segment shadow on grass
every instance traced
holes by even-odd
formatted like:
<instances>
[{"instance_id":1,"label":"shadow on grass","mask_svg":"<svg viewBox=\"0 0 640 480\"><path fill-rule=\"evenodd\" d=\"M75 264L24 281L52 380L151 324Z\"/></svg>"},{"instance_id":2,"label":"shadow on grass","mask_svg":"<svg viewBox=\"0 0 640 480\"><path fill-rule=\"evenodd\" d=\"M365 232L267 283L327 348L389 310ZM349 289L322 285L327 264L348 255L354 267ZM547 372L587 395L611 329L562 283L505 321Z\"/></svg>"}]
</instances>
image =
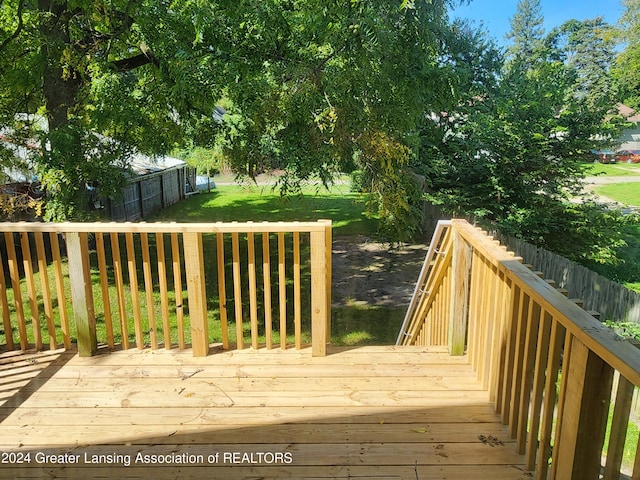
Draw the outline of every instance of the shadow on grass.
<instances>
[{"instance_id":1,"label":"shadow on grass","mask_svg":"<svg viewBox=\"0 0 640 480\"><path fill-rule=\"evenodd\" d=\"M268 221L272 222L285 221L315 221L321 219L329 219L333 221L334 235L374 235L377 227L376 221L365 216L365 200L361 195L349 193L329 193L314 195L283 197L278 194L241 189L241 187L223 187L209 194L200 194L189 198L164 210L150 220L155 221L188 222L243 222L252 221L257 222Z\"/></svg>"},{"instance_id":2,"label":"shadow on grass","mask_svg":"<svg viewBox=\"0 0 640 480\"><path fill-rule=\"evenodd\" d=\"M332 308L332 329L331 340L334 345L341 346L370 345L394 345L404 319L406 308L400 308L378 307L353 305L346 307Z\"/></svg>"}]
</instances>

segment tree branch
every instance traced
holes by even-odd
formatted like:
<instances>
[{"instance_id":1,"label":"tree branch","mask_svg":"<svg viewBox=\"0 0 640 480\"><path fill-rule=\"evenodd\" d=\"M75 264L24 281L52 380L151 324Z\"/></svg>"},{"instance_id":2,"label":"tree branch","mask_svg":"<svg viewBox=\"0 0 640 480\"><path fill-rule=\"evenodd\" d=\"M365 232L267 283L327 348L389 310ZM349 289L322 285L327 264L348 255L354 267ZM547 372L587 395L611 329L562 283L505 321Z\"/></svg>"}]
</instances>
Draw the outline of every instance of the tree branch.
<instances>
[{"instance_id":1,"label":"tree branch","mask_svg":"<svg viewBox=\"0 0 640 480\"><path fill-rule=\"evenodd\" d=\"M4 50L9 43L19 36L24 26L23 21L22 14L24 6L24 0L20 0L18 4L17 14L18 18L18 25L12 35L11 35L0 43L0 51Z\"/></svg>"},{"instance_id":2,"label":"tree branch","mask_svg":"<svg viewBox=\"0 0 640 480\"><path fill-rule=\"evenodd\" d=\"M159 62L148 47L144 44L140 44L141 53L133 57L119 60L112 62L113 65L118 72L127 72L147 64L153 64L159 67Z\"/></svg>"}]
</instances>

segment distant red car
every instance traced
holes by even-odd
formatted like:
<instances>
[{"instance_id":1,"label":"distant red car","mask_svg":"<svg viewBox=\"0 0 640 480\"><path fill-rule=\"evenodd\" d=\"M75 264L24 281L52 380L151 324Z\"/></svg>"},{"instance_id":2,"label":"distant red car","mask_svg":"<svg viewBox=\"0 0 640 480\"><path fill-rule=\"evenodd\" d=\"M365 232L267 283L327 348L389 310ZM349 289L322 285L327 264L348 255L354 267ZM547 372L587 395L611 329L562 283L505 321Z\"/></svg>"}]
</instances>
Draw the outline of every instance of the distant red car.
<instances>
[{"instance_id":1,"label":"distant red car","mask_svg":"<svg viewBox=\"0 0 640 480\"><path fill-rule=\"evenodd\" d=\"M640 163L640 150L620 150L615 153L616 162L631 163Z\"/></svg>"}]
</instances>

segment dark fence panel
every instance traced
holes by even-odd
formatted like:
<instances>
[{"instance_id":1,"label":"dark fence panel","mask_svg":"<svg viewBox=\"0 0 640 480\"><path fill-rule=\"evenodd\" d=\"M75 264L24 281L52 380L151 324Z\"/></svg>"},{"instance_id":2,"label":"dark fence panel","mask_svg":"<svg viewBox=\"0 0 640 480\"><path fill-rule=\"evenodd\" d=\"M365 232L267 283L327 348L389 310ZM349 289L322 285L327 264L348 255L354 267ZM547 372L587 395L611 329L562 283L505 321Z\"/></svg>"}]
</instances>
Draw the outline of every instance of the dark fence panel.
<instances>
[{"instance_id":1,"label":"dark fence panel","mask_svg":"<svg viewBox=\"0 0 640 480\"><path fill-rule=\"evenodd\" d=\"M162 209L179 201L184 198L185 180L184 168L167 170L161 173L155 173L134 178L125 186L122 199L108 201L111 219L115 221L135 221L146 217Z\"/></svg>"}]
</instances>

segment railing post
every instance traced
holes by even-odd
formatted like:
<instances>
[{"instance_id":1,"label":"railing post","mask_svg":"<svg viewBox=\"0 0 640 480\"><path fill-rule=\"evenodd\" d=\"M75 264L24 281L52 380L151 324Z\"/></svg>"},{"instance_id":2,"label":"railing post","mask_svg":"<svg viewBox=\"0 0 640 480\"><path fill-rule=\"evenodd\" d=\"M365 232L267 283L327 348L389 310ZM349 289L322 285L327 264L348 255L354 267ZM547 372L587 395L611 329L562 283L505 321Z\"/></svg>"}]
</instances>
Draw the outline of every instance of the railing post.
<instances>
[{"instance_id":1,"label":"railing post","mask_svg":"<svg viewBox=\"0 0 640 480\"><path fill-rule=\"evenodd\" d=\"M331 342L331 317L332 295L332 221L327 219L320 221L325 223L325 244L326 266L325 270L326 274L326 294L327 316L326 320L327 342Z\"/></svg>"},{"instance_id":2,"label":"railing post","mask_svg":"<svg viewBox=\"0 0 640 480\"><path fill-rule=\"evenodd\" d=\"M450 355L454 355L459 356L464 354L469 310L469 294L472 253L471 247L456 230L454 222L452 232L453 236L452 243L453 252L452 261L452 293L450 307L450 319L448 335L448 346Z\"/></svg>"},{"instance_id":3,"label":"railing post","mask_svg":"<svg viewBox=\"0 0 640 480\"><path fill-rule=\"evenodd\" d=\"M578 479L583 480L598 479L600 474L602 450L604 442L614 369L576 338L572 336L569 357L565 358L562 380L565 384L561 391L566 397L559 402L563 407L559 415L559 424L556 429L556 434L552 466L554 479Z\"/></svg>"},{"instance_id":4,"label":"railing post","mask_svg":"<svg viewBox=\"0 0 640 480\"><path fill-rule=\"evenodd\" d=\"M95 355L97 351L97 342L96 325L89 268L87 234L83 233L72 232L66 234L66 240L69 274L74 317L76 323L78 351L80 356L86 357Z\"/></svg>"},{"instance_id":5,"label":"railing post","mask_svg":"<svg viewBox=\"0 0 640 480\"><path fill-rule=\"evenodd\" d=\"M327 289L330 284L327 280L328 261L327 256L326 249L330 247L330 241L327 245L327 236L325 230L311 232L310 237L311 273L311 323L312 345L312 356L326 356L326 346L329 338L328 329L328 324L330 316L330 307L328 304L329 297L327 293Z\"/></svg>"},{"instance_id":6,"label":"railing post","mask_svg":"<svg viewBox=\"0 0 640 480\"><path fill-rule=\"evenodd\" d=\"M185 267L187 286L189 314L191 328L193 357L203 357L208 355L209 349L207 312L203 249L202 238L202 234L197 232L184 232L183 237L184 247Z\"/></svg>"}]
</instances>

